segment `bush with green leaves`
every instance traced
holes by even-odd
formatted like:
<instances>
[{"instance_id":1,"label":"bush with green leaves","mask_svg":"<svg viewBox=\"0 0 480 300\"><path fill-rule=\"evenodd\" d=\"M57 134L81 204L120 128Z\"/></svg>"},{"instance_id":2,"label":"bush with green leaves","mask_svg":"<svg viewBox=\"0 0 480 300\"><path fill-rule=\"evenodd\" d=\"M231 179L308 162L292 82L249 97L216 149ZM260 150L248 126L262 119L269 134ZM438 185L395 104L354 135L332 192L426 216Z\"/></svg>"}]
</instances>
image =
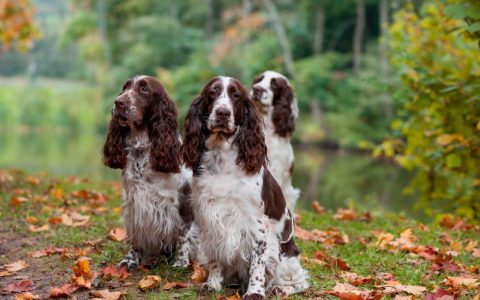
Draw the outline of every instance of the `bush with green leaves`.
<instances>
[{"instance_id":1,"label":"bush with green leaves","mask_svg":"<svg viewBox=\"0 0 480 300\"><path fill-rule=\"evenodd\" d=\"M463 27L463 22L447 16L448 11L442 1L436 0L424 4L418 16L411 8L398 12L390 29L391 60L397 66L403 81L403 92L399 94L405 97L406 103L398 118L391 124L398 138L393 138L384 142L377 152L393 156L403 167L416 171L416 176L407 191L418 194L420 199L417 206L432 214L438 211L449 211L465 217L480 219L480 52L476 43L457 29Z\"/></svg>"}]
</instances>

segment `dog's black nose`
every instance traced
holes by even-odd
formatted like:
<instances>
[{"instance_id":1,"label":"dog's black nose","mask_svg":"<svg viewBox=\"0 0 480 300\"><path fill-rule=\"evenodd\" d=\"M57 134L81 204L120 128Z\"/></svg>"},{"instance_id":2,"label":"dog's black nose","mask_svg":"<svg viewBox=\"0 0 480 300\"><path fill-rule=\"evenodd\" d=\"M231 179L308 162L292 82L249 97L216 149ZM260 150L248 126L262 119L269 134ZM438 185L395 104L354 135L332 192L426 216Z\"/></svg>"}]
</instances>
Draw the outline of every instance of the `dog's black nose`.
<instances>
[{"instance_id":1,"label":"dog's black nose","mask_svg":"<svg viewBox=\"0 0 480 300\"><path fill-rule=\"evenodd\" d=\"M223 118L221 119L228 118L229 118L231 114L231 113L228 109L224 108L220 108L216 110L216 114L215 112L217 118Z\"/></svg>"},{"instance_id":2,"label":"dog's black nose","mask_svg":"<svg viewBox=\"0 0 480 300\"><path fill-rule=\"evenodd\" d=\"M116 107L121 108L125 106L126 106L127 102L126 104L126 100L119 98L117 98L114 103Z\"/></svg>"}]
</instances>

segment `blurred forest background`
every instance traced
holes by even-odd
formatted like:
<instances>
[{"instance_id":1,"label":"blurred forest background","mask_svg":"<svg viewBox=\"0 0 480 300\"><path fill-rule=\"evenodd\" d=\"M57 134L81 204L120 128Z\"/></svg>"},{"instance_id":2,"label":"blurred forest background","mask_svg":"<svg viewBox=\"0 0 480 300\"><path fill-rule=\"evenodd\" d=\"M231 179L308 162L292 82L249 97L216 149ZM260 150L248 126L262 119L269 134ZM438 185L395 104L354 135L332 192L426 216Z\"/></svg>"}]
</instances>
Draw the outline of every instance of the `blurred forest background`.
<instances>
[{"instance_id":1,"label":"blurred forest background","mask_svg":"<svg viewBox=\"0 0 480 300\"><path fill-rule=\"evenodd\" d=\"M480 57L479 53L480 19L480 2L476 0L340 0L184 0L172 1L138 0L0 0L0 166L92 177L118 178L118 174L107 170L100 164L100 149L114 98L127 78L136 74L150 74L160 79L177 103L181 113L180 123L190 102L211 77L221 74L237 77L248 87L255 75L267 69L283 72L290 78L295 88L300 108L300 118L294 138L297 159L294 183L302 189L302 205L309 206L310 201L317 200L329 209L348 205L400 211L417 216L431 216L441 211L453 213L473 219L480 219Z\"/></svg>"}]
</instances>

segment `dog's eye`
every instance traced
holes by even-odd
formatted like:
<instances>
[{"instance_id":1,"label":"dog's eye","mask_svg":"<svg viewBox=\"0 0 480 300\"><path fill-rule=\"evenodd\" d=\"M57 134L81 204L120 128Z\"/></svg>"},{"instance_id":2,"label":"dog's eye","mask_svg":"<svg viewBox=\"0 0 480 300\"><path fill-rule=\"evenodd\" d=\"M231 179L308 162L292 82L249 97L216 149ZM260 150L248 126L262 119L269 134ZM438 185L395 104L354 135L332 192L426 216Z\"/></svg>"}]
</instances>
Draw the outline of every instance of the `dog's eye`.
<instances>
[{"instance_id":1,"label":"dog's eye","mask_svg":"<svg viewBox=\"0 0 480 300\"><path fill-rule=\"evenodd\" d=\"M208 96L212 98L216 96L216 91L215 90L211 90L208 92Z\"/></svg>"},{"instance_id":2,"label":"dog's eye","mask_svg":"<svg viewBox=\"0 0 480 300\"><path fill-rule=\"evenodd\" d=\"M140 92L145 93L149 93L149 90L147 86L141 86L140 88Z\"/></svg>"},{"instance_id":3,"label":"dog's eye","mask_svg":"<svg viewBox=\"0 0 480 300\"><path fill-rule=\"evenodd\" d=\"M236 92L235 91L232 95L235 100L238 100L240 97L240 93Z\"/></svg>"}]
</instances>

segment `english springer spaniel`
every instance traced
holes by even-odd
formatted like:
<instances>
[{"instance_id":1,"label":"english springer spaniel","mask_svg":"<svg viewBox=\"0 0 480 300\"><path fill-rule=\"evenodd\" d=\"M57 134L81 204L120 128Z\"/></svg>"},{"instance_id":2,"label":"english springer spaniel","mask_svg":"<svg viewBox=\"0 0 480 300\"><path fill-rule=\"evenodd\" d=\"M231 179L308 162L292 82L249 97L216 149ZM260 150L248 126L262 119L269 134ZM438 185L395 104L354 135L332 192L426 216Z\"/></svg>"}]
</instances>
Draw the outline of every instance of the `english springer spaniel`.
<instances>
[{"instance_id":1,"label":"english springer spaniel","mask_svg":"<svg viewBox=\"0 0 480 300\"><path fill-rule=\"evenodd\" d=\"M131 246L130 251L118 265L134 269L141 263L145 263L161 254L169 255L176 249L178 250L175 266L187 267L195 246L186 238L194 220L191 203L191 171L181 167L180 160L180 144L177 119L177 108L159 81L149 76L137 76L126 81L120 95L116 98L105 144L103 150L103 163L110 168L121 169L124 189L123 197L124 201L123 214L127 231L127 239Z\"/></svg>"},{"instance_id":2,"label":"english springer spaniel","mask_svg":"<svg viewBox=\"0 0 480 300\"><path fill-rule=\"evenodd\" d=\"M262 114L265 126L265 139L268 151L269 164L268 167L274 177L282 188L288 206L293 213L297 200L301 192L292 186L292 177L294 165L294 153L290 141L295 128L296 120L298 116L298 110L296 98L292 88L287 78L282 74L272 71L266 71L254 79L250 93L256 105Z\"/></svg>"},{"instance_id":3,"label":"english springer spaniel","mask_svg":"<svg viewBox=\"0 0 480 300\"><path fill-rule=\"evenodd\" d=\"M203 89L200 95L192 103L186 116L183 133L182 157L186 165L193 170L192 195L195 211L195 221L200 231L199 235L201 247L201 262L208 267L209 275L205 288L219 290L224 280L238 276L244 286L248 283L244 299L263 299L268 292L282 293L287 295L304 290L308 287L306 272L302 268L299 261L299 250L295 244L294 237L293 218L286 204L281 189L266 167L267 153L261 119L246 90L237 79L219 76L212 79Z\"/></svg>"}]
</instances>

